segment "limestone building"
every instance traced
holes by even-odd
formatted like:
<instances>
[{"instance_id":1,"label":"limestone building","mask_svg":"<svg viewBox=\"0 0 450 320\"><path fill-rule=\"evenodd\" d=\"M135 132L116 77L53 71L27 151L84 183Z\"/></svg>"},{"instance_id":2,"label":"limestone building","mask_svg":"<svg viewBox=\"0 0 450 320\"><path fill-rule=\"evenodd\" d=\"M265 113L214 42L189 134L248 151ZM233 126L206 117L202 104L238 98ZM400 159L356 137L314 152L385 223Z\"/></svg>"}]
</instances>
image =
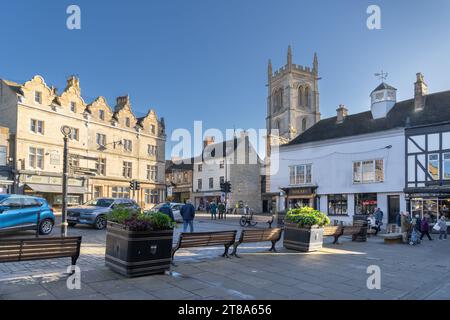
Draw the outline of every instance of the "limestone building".
<instances>
[{"instance_id":1,"label":"limestone building","mask_svg":"<svg viewBox=\"0 0 450 320\"><path fill-rule=\"evenodd\" d=\"M70 161L69 200L70 204L78 204L90 199L100 197L134 197L143 208L151 207L164 200L165 194L164 172L165 136L164 120L157 117L155 111L150 110L145 117L138 118L132 111L129 96L118 97L115 105L112 109L102 96L91 102L85 102L81 94L79 79L73 76L68 79L66 87L61 94L57 94L57 89L47 85L41 76L35 76L30 81L20 84L5 80L0 80L0 125L8 128L12 138L13 149L11 155L16 173L15 193L33 194L45 197L53 205L58 205L62 202L61 193L63 158L63 137L60 129L63 124L72 128L69 144ZM133 179L141 182L141 189L135 193L130 190L130 183Z\"/></svg>"},{"instance_id":2,"label":"limestone building","mask_svg":"<svg viewBox=\"0 0 450 320\"><path fill-rule=\"evenodd\" d=\"M166 165L165 172L167 191L167 198L174 202L183 203L187 200L191 198L193 177L193 163L192 159L186 159L178 161L166 160Z\"/></svg>"},{"instance_id":3,"label":"limestone building","mask_svg":"<svg viewBox=\"0 0 450 320\"><path fill-rule=\"evenodd\" d=\"M274 72L273 71L270 59L268 65L268 91L267 104L266 127L268 132L266 148L266 156L262 179L262 187L266 192L263 196L263 212L271 211L273 195L269 192L270 176L276 174L276 172L271 172L270 166L271 152L274 144L281 145L286 144L311 127L320 120L319 88L318 87L319 75L318 77L319 67L317 54L314 55L312 67L306 67L299 65L293 63L293 56L291 46L288 47L286 64L282 67ZM277 135L271 130L277 130Z\"/></svg>"},{"instance_id":4,"label":"limestone building","mask_svg":"<svg viewBox=\"0 0 450 320\"><path fill-rule=\"evenodd\" d=\"M0 194L11 193L12 189L13 181L13 177L12 168L9 163L11 163L9 153L10 155L10 138L9 129L4 127L0 127Z\"/></svg>"}]
</instances>

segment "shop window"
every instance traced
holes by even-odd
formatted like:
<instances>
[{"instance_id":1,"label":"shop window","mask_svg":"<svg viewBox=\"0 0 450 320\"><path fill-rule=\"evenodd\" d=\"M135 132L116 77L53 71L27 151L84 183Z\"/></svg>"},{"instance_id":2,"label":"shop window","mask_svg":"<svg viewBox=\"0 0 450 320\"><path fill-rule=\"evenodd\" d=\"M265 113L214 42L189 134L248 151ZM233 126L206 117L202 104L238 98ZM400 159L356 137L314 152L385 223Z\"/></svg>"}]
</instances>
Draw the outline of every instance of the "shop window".
<instances>
[{"instance_id":1,"label":"shop window","mask_svg":"<svg viewBox=\"0 0 450 320\"><path fill-rule=\"evenodd\" d=\"M377 194L375 193L365 193L363 194L355 194L355 214L373 214L377 206Z\"/></svg>"},{"instance_id":2,"label":"shop window","mask_svg":"<svg viewBox=\"0 0 450 320\"><path fill-rule=\"evenodd\" d=\"M346 195L337 194L335 195L328 195L328 214L331 215L347 215L348 213L348 196Z\"/></svg>"},{"instance_id":3,"label":"shop window","mask_svg":"<svg viewBox=\"0 0 450 320\"><path fill-rule=\"evenodd\" d=\"M158 203L160 198L159 191L155 189L145 189L145 200L146 204L156 204Z\"/></svg>"},{"instance_id":4,"label":"shop window","mask_svg":"<svg viewBox=\"0 0 450 320\"><path fill-rule=\"evenodd\" d=\"M130 193L130 189L127 187L119 187L117 186L112 188L112 197L115 198L129 198Z\"/></svg>"}]
</instances>

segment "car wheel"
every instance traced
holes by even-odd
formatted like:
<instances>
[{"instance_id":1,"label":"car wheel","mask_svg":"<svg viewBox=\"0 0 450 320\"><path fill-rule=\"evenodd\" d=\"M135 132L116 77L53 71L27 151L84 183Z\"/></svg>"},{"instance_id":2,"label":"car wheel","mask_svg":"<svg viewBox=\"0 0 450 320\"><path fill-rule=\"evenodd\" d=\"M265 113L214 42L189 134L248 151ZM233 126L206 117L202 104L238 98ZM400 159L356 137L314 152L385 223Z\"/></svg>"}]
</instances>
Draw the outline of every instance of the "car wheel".
<instances>
[{"instance_id":1,"label":"car wheel","mask_svg":"<svg viewBox=\"0 0 450 320\"><path fill-rule=\"evenodd\" d=\"M105 216L98 216L95 220L94 224L94 228L98 230L102 230L106 228L107 222Z\"/></svg>"},{"instance_id":2,"label":"car wheel","mask_svg":"<svg viewBox=\"0 0 450 320\"><path fill-rule=\"evenodd\" d=\"M39 234L43 235L47 235L51 233L53 229L54 224L52 220L50 219L46 219L42 221L41 222L39 226Z\"/></svg>"},{"instance_id":3,"label":"car wheel","mask_svg":"<svg viewBox=\"0 0 450 320\"><path fill-rule=\"evenodd\" d=\"M247 223L247 219L245 217L241 217L240 221L239 222L241 227L245 227L245 226Z\"/></svg>"},{"instance_id":4,"label":"car wheel","mask_svg":"<svg viewBox=\"0 0 450 320\"><path fill-rule=\"evenodd\" d=\"M68 224L69 227L75 227L76 225L76 223L70 222Z\"/></svg>"}]
</instances>

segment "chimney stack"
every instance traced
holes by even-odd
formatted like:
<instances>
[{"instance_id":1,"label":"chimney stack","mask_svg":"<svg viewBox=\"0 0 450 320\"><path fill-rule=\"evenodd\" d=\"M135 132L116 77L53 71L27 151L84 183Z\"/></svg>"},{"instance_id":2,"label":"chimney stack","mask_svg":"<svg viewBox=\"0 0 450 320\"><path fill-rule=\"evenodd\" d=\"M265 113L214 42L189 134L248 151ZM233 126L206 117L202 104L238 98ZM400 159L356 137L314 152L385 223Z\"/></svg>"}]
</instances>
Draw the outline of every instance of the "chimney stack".
<instances>
[{"instance_id":1,"label":"chimney stack","mask_svg":"<svg viewBox=\"0 0 450 320\"><path fill-rule=\"evenodd\" d=\"M338 124L343 123L348 114L348 109L344 106L346 105L341 104L337 110L336 108L337 114L337 122Z\"/></svg>"},{"instance_id":2,"label":"chimney stack","mask_svg":"<svg viewBox=\"0 0 450 320\"><path fill-rule=\"evenodd\" d=\"M425 98L428 93L428 88L425 82L424 81L424 77L422 73L417 73L417 81L415 82L414 99L414 105L415 111L420 111L424 109L425 105Z\"/></svg>"}]
</instances>

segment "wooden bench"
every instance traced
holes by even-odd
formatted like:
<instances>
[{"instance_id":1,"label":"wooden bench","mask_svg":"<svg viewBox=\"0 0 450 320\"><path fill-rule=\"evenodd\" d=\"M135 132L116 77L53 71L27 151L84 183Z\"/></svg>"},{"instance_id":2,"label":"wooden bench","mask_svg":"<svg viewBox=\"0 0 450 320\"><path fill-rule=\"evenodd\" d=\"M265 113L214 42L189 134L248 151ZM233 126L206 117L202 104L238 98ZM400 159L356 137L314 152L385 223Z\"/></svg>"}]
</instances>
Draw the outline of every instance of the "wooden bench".
<instances>
[{"instance_id":1,"label":"wooden bench","mask_svg":"<svg viewBox=\"0 0 450 320\"><path fill-rule=\"evenodd\" d=\"M223 245L225 249L222 257L228 257L228 251L235 241L237 232L237 230L230 231L207 232L187 233L181 233L178 243L172 250L172 262L176 251L182 248L200 247L211 246L216 246Z\"/></svg>"},{"instance_id":2,"label":"wooden bench","mask_svg":"<svg viewBox=\"0 0 450 320\"><path fill-rule=\"evenodd\" d=\"M240 244L245 243L250 243L270 241L272 245L269 251L273 251L276 252L275 244L281 239L282 232L282 228L270 228L268 229L243 229L240 235L239 240L234 243L232 255L239 258L237 254L237 248Z\"/></svg>"},{"instance_id":3,"label":"wooden bench","mask_svg":"<svg viewBox=\"0 0 450 320\"><path fill-rule=\"evenodd\" d=\"M7 262L14 262L49 259L57 258L70 257L73 265L75 265L80 254L80 250L82 237L66 237L64 238L38 238L20 239L0 240L0 263Z\"/></svg>"},{"instance_id":4,"label":"wooden bench","mask_svg":"<svg viewBox=\"0 0 450 320\"><path fill-rule=\"evenodd\" d=\"M358 237L359 237L361 233L366 231L367 229L367 227L355 225L351 226L344 226L343 229L343 235L351 235L352 237L352 241L356 241ZM363 238L366 239L366 237Z\"/></svg>"},{"instance_id":5,"label":"wooden bench","mask_svg":"<svg viewBox=\"0 0 450 320\"><path fill-rule=\"evenodd\" d=\"M269 216L259 215L255 215L253 213L246 215L242 215L240 220L240 224L242 227L249 226L255 226L259 223L267 223L269 228L272 228L272 225L274 221L274 217L273 215Z\"/></svg>"},{"instance_id":6,"label":"wooden bench","mask_svg":"<svg viewBox=\"0 0 450 320\"><path fill-rule=\"evenodd\" d=\"M334 238L333 244L338 244L338 238L344 234L344 227L342 226L324 226L323 229L323 236L333 236Z\"/></svg>"}]
</instances>

